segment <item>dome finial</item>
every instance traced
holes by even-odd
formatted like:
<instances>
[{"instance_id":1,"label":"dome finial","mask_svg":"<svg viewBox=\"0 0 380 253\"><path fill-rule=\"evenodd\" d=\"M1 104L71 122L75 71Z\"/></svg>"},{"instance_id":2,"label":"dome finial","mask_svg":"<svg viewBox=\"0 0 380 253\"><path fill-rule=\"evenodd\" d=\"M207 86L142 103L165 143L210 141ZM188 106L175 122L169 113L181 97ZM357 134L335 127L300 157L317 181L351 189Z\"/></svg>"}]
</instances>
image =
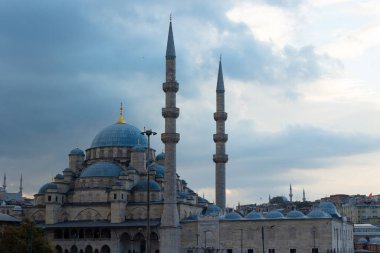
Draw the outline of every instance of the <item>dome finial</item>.
<instances>
[{"instance_id":1,"label":"dome finial","mask_svg":"<svg viewBox=\"0 0 380 253\"><path fill-rule=\"evenodd\" d=\"M120 106L120 116L118 120L117 121L118 124L126 124L126 122L123 117L123 105L121 101Z\"/></svg>"}]
</instances>

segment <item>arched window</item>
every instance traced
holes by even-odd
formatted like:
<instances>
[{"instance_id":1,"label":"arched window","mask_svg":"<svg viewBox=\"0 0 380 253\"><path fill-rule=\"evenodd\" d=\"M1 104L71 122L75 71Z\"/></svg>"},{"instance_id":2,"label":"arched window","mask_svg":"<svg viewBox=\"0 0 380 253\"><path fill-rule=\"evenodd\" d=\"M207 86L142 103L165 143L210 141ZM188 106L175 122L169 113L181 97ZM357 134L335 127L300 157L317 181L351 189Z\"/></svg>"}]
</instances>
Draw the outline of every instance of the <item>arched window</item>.
<instances>
[{"instance_id":1,"label":"arched window","mask_svg":"<svg viewBox=\"0 0 380 253\"><path fill-rule=\"evenodd\" d=\"M63 250L61 246L60 245L56 245L55 250L56 253L63 253Z\"/></svg>"},{"instance_id":2,"label":"arched window","mask_svg":"<svg viewBox=\"0 0 380 253\"><path fill-rule=\"evenodd\" d=\"M93 253L93 250L91 246L89 245L87 245L85 249L85 253Z\"/></svg>"},{"instance_id":3,"label":"arched window","mask_svg":"<svg viewBox=\"0 0 380 253\"><path fill-rule=\"evenodd\" d=\"M70 253L78 253L78 249L76 245L73 245L70 250Z\"/></svg>"},{"instance_id":4,"label":"arched window","mask_svg":"<svg viewBox=\"0 0 380 253\"><path fill-rule=\"evenodd\" d=\"M111 251L109 246L107 245L103 245L105 246L102 246L100 253L110 253Z\"/></svg>"}]
</instances>

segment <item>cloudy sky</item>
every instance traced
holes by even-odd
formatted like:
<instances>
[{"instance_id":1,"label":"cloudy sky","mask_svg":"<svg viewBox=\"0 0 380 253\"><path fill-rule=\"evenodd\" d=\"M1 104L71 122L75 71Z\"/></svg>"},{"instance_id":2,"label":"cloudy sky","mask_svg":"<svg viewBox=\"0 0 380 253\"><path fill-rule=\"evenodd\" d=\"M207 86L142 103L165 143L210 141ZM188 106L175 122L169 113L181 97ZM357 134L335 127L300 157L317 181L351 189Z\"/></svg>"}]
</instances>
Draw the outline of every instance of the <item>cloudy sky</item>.
<instances>
[{"instance_id":1,"label":"cloudy sky","mask_svg":"<svg viewBox=\"0 0 380 253\"><path fill-rule=\"evenodd\" d=\"M87 149L98 131L116 121L121 100L126 105L125 114L127 122L140 128L146 126L162 133L164 121L160 113L164 103L162 84L164 80L164 58L168 28L169 15L173 12L173 25L177 57L177 78L180 84L177 101L181 111L177 125L182 138L178 146L178 172L195 191L214 201L214 165L212 158L215 147L211 137L214 132L215 90L219 55L222 54L228 117L226 128L229 138L227 149L229 160L227 167L228 206L267 201L268 196L287 195L290 182L293 186L294 200L301 200L303 187L309 200L339 193L378 194L378 173L380 165L380 88L378 81L380 50L380 2L376 0L308 0L156 1L12 1L1 0L0 5L0 174L7 173L8 191L18 191L18 182L21 172L24 178L24 192L33 195L45 183L68 166L68 152L73 148ZM164 147L158 136L151 141L158 152Z\"/></svg>"}]
</instances>

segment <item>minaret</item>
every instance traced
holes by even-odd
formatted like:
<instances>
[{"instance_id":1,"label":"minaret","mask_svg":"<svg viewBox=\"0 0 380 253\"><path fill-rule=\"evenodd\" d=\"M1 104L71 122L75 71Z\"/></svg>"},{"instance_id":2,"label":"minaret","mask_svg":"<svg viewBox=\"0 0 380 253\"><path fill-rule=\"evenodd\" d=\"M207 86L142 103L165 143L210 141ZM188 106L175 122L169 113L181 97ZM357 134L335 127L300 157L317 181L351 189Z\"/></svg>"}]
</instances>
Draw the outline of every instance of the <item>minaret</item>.
<instances>
[{"instance_id":1,"label":"minaret","mask_svg":"<svg viewBox=\"0 0 380 253\"><path fill-rule=\"evenodd\" d=\"M303 199L302 197L303 202L307 202L306 201L305 189L303 189Z\"/></svg>"},{"instance_id":2,"label":"minaret","mask_svg":"<svg viewBox=\"0 0 380 253\"><path fill-rule=\"evenodd\" d=\"M4 173L3 184L3 191L6 192L6 173Z\"/></svg>"},{"instance_id":3,"label":"minaret","mask_svg":"<svg viewBox=\"0 0 380 253\"><path fill-rule=\"evenodd\" d=\"M22 173L20 177L20 181L19 192L22 197L23 186L22 185L23 178L22 180Z\"/></svg>"},{"instance_id":4,"label":"minaret","mask_svg":"<svg viewBox=\"0 0 380 253\"><path fill-rule=\"evenodd\" d=\"M216 122L216 134L212 135L216 146L216 152L212 159L215 163L215 189L216 205L220 207L224 211L226 207L226 192L225 165L228 161L228 157L225 151L225 144L228 140L228 136L225 132L225 122L227 118L227 114L225 111L225 99L224 92L225 94L222 67L221 60L220 58L219 64L218 77L217 81L216 94L216 111L214 114L214 119Z\"/></svg>"},{"instance_id":5,"label":"minaret","mask_svg":"<svg viewBox=\"0 0 380 253\"><path fill-rule=\"evenodd\" d=\"M167 253L176 253L180 252L180 237L179 216L177 208L176 169L176 145L180 139L180 135L176 131L176 120L179 115L179 108L176 107L176 93L180 87L176 79L176 58L171 18L170 19L169 30L166 54L166 80L163 84L163 90L165 93L165 106L162 110L162 115L165 119L165 132L161 134L161 139L165 146L165 158L164 193L164 202L161 220L161 229L160 252Z\"/></svg>"},{"instance_id":6,"label":"minaret","mask_svg":"<svg viewBox=\"0 0 380 253\"><path fill-rule=\"evenodd\" d=\"M290 183L289 194L289 201L292 202L293 193L292 192L292 186Z\"/></svg>"}]
</instances>

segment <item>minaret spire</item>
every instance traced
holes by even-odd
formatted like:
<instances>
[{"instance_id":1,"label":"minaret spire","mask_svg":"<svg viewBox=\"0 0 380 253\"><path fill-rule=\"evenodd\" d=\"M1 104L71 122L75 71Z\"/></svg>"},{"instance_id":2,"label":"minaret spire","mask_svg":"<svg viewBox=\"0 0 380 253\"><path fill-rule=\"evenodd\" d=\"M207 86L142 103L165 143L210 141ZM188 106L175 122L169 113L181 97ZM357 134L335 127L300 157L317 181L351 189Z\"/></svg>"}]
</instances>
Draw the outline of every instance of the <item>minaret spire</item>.
<instances>
[{"instance_id":1,"label":"minaret spire","mask_svg":"<svg viewBox=\"0 0 380 253\"><path fill-rule=\"evenodd\" d=\"M293 193L292 192L292 186L290 183L289 194L289 201L292 202Z\"/></svg>"},{"instance_id":2,"label":"minaret spire","mask_svg":"<svg viewBox=\"0 0 380 253\"><path fill-rule=\"evenodd\" d=\"M303 202L307 202L306 201L305 189L303 189L303 199L302 197Z\"/></svg>"},{"instance_id":3,"label":"minaret spire","mask_svg":"<svg viewBox=\"0 0 380 253\"><path fill-rule=\"evenodd\" d=\"M120 115L118 120L117 121L118 124L126 124L126 122L123 116L123 105L121 101L120 106Z\"/></svg>"},{"instance_id":4,"label":"minaret spire","mask_svg":"<svg viewBox=\"0 0 380 253\"><path fill-rule=\"evenodd\" d=\"M6 173L4 173L3 182L3 189L5 193L6 191Z\"/></svg>"},{"instance_id":5,"label":"minaret spire","mask_svg":"<svg viewBox=\"0 0 380 253\"><path fill-rule=\"evenodd\" d=\"M212 135L216 146L216 152L213 156L213 160L215 163L215 185L216 205L220 207L224 211L226 207L226 183L225 174L226 164L228 160L228 157L225 151L225 144L228 140L228 136L225 132L225 122L227 119L227 114L225 111L225 99L224 92L225 94L222 68L221 57L220 57L217 83L216 92L216 111L214 114L214 119L216 122L216 134Z\"/></svg>"},{"instance_id":6,"label":"minaret spire","mask_svg":"<svg viewBox=\"0 0 380 253\"><path fill-rule=\"evenodd\" d=\"M165 146L165 155L164 196L164 202L161 220L161 229L160 252L169 253L176 253L180 252L180 235L179 216L177 206L177 191L176 187L177 183L176 168L176 145L180 139L180 135L176 131L176 120L179 115L179 108L176 107L176 94L179 88L179 84L176 80L176 58L173 33L172 28L172 23L170 18L170 20L166 54L166 80L163 84L163 90L165 93L165 106L162 110L162 115L165 120L165 132L161 134L161 139Z\"/></svg>"},{"instance_id":7,"label":"minaret spire","mask_svg":"<svg viewBox=\"0 0 380 253\"><path fill-rule=\"evenodd\" d=\"M19 192L21 195L22 196L23 187L22 184L23 182L22 175L21 173L20 180Z\"/></svg>"}]
</instances>

